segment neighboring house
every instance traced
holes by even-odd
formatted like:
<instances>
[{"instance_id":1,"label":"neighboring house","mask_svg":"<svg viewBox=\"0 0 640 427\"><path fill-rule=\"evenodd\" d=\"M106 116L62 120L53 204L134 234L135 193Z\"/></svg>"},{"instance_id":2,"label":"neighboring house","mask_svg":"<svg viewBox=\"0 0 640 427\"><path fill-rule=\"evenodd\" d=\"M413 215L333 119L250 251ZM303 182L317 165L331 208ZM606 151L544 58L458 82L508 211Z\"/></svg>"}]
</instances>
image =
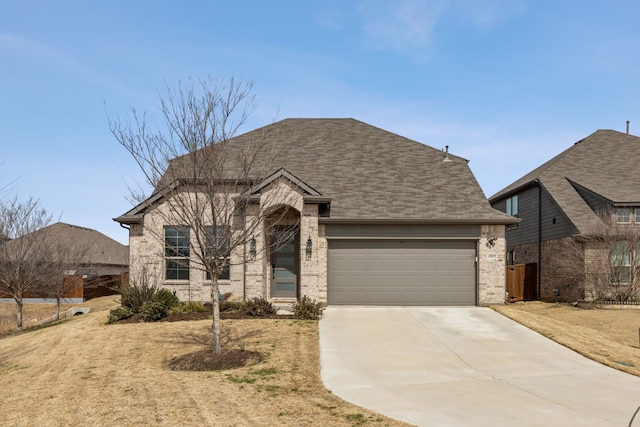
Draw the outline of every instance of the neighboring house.
<instances>
[{"instance_id":1,"label":"neighboring house","mask_svg":"<svg viewBox=\"0 0 640 427\"><path fill-rule=\"evenodd\" d=\"M598 235L597 227L599 216L612 214L631 226L640 223L640 177L638 166L640 162L640 138L611 130L599 130L571 147L500 191L488 199L493 207L522 220L518 225L507 229L507 264L537 263L538 293L540 299L571 301L591 298L589 286L585 286L585 275L595 268L588 241ZM572 248L578 248L577 253L572 253Z\"/></svg>"},{"instance_id":2,"label":"neighboring house","mask_svg":"<svg viewBox=\"0 0 640 427\"><path fill-rule=\"evenodd\" d=\"M229 276L220 282L220 293L231 293L237 298L264 297L274 302L293 302L304 296L334 305L482 305L503 303L505 290L505 225L518 221L491 207L468 166L467 160L353 119L287 119L229 140L225 143L240 150L256 138L263 138L267 145L276 140L286 141L286 149L278 153L275 167L266 176L256 177L246 187L247 195L259 204L261 195L277 186L297 219L296 237L291 251L276 250L252 260L250 247L242 247L233 256ZM181 299L209 300L210 293L205 273L191 268L177 281L164 254L177 251L172 246L175 224L160 224L158 210L163 206L162 193L156 192L151 198L114 220L130 227L131 274L142 269L155 272L155 278L165 287L175 291ZM272 271L284 271L285 283L274 279ZM166 244L156 237L162 233L163 226Z\"/></svg>"},{"instance_id":3,"label":"neighboring house","mask_svg":"<svg viewBox=\"0 0 640 427\"><path fill-rule=\"evenodd\" d=\"M128 247L93 229L57 222L34 232L30 234L51 243L47 244L55 254L56 260L62 260L68 267L64 274L70 277L75 277L76 288L70 291L70 295L65 299L71 302L79 302L96 297L116 293L110 288L119 284L122 275L128 273L129 253ZM50 298L46 295L30 292L27 296L27 300L40 300ZM5 243L11 245L12 240ZM8 297L0 295L0 299Z\"/></svg>"}]
</instances>

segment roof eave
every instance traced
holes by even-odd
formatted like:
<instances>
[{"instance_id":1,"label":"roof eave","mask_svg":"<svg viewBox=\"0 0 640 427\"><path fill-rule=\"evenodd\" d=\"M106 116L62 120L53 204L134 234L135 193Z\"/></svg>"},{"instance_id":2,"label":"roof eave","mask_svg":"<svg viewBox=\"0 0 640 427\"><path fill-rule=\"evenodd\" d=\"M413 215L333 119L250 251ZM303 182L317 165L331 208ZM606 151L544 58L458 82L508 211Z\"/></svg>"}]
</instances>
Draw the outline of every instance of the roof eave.
<instances>
[{"instance_id":1,"label":"roof eave","mask_svg":"<svg viewBox=\"0 0 640 427\"><path fill-rule=\"evenodd\" d=\"M419 219L398 218L394 219L369 219L347 218L342 218L320 217L317 222L324 224L411 224L454 225L470 224L473 225L506 225L517 224L521 222L520 218L513 217L507 218L493 218L489 219L483 218L461 218L457 219L447 218Z\"/></svg>"}]
</instances>

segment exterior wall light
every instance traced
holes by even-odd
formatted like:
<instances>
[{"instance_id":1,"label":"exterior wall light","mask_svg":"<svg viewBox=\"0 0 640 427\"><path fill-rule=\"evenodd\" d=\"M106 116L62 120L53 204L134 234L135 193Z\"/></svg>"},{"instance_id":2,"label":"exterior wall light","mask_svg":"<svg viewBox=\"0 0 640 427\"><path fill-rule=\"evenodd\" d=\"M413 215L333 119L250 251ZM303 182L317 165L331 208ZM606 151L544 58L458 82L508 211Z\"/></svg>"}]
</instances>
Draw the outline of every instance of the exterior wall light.
<instances>
[{"instance_id":1,"label":"exterior wall light","mask_svg":"<svg viewBox=\"0 0 640 427\"><path fill-rule=\"evenodd\" d=\"M312 241L310 237L308 237L308 239L306 243L306 250L305 248L306 258L308 260L310 260L312 255Z\"/></svg>"},{"instance_id":2,"label":"exterior wall light","mask_svg":"<svg viewBox=\"0 0 640 427\"><path fill-rule=\"evenodd\" d=\"M255 237L252 237L249 243L249 252L251 257L254 258L256 257L257 250L257 246Z\"/></svg>"}]
</instances>

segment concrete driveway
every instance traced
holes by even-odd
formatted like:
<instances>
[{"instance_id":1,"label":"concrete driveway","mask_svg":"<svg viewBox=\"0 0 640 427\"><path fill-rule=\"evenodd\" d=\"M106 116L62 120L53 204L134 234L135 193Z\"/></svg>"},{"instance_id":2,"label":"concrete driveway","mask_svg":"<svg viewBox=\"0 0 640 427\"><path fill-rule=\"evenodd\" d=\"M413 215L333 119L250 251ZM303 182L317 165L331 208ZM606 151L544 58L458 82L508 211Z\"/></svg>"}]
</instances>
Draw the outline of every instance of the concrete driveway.
<instances>
[{"instance_id":1,"label":"concrete driveway","mask_svg":"<svg viewBox=\"0 0 640 427\"><path fill-rule=\"evenodd\" d=\"M487 308L471 307L328 307L320 323L321 375L327 388L345 400L393 418L421 426L626 426L640 402L640 378L598 364L522 326ZM640 427L640 414L632 425Z\"/></svg>"}]
</instances>

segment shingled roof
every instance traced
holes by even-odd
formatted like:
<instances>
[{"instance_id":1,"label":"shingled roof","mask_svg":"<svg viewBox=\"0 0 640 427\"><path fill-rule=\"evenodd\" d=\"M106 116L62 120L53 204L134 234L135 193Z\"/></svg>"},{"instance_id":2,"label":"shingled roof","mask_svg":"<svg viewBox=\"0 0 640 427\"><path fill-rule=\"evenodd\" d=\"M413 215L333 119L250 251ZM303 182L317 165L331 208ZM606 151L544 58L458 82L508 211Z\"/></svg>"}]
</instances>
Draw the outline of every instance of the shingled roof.
<instances>
[{"instance_id":1,"label":"shingled roof","mask_svg":"<svg viewBox=\"0 0 640 427\"><path fill-rule=\"evenodd\" d=\"M255 176L256 183L282 168L331 201L331 216L322 221L378 221L469 222L502 224L514 222L512 218L491 207L471 171L467 160L444 152L354 119L286 119L236 137L226 142L228 147L239 150L257 139L264 141L263 151L269 152L269 144L284 143L278 151L275 166L261 177ZM171 167L178 171L184 158L176 158ZM130 218L137 213L135 209L119 218ZM233 179L233 168L230 164L225 169Z\"/></svg>"},{"instance_id":2,"label":"shingled roof","mask_svg":"<svg viewBox=\"0 0 640 427\"><path fill-rule=\"evenodd\" d=\"M587 233L595 214L577 190L575 184L581 186L607 200L613 205L640 205L640 137L611 130L599 130L577 143L489 198L491 202L504 198L537 181L542 185L575 226L580 233Z\"/></svg>"},{"instance_id":3,"label":"shingled roof","mask_svg":"<svg viewBox=\"0 0 640 427\"><path fill-rule=\"evenodd\" d=\"M42 236L42 238L50 238L54 241L69 242L73 242L81 251L82 260L73 260L84 264L99 265L128 266L129 256L128 247L93 229L59 222L58 222L31 233L35 236Z\"/></svg>"}]
</instances>

